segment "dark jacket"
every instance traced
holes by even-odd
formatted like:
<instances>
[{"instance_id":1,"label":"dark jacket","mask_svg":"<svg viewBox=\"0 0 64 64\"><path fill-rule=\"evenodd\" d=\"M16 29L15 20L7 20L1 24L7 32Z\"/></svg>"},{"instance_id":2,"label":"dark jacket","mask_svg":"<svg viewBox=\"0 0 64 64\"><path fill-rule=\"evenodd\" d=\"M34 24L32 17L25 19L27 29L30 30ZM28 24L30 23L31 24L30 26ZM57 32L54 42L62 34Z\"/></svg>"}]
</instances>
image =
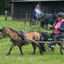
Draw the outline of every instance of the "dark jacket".
<instances>
[{"instance_id":1,"label":"dark jacket","mask_svg":"<svg viewBox=\"0 0 64 64\"><path fill-rule=\"evenodd\" d=\"M61 34L64 39L64 22L62 22L61 27L57 29L62 32L61 33ZM53 27L53 30L54 28L56 25L56 23Z\"/></svg>"},{"instance_id":2,"label":"dark jacket","mask_svg":"<svg viewBox=\"0 0 64 64\"><path fill-rule=\"evenodd\" d=\"M35 21L36 13L35 9L34 8L33 14L33 18ZM43 12L41 11L43 10L39 9L41 13Z\"/></svg>"}]
</instances>

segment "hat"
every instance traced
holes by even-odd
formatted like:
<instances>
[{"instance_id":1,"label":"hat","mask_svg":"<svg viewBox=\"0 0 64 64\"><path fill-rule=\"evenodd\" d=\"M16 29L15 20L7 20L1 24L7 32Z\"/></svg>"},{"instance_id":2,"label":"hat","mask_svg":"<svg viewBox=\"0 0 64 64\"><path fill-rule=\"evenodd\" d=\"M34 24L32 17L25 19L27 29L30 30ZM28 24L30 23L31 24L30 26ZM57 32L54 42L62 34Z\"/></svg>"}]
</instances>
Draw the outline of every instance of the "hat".
<instances>
[{"instance_id":1,"label":"hat","mask_svg":"<svg viewBox=\"0 0 64 64\"><path fill-rule=\"evenodd\" d=\"M64 13L63 12L59 12L57 16L58 17L64 17Z\"/></svg>"},{"instance_id":2,"label":"hat","mask_svg":"<svg viewBox=\"0 0 64 64\"><path fill-rule=\"evenodd\" d=\"M41 7L38 5L36 5L36 7Z\"/></svg>"}]
</instances>

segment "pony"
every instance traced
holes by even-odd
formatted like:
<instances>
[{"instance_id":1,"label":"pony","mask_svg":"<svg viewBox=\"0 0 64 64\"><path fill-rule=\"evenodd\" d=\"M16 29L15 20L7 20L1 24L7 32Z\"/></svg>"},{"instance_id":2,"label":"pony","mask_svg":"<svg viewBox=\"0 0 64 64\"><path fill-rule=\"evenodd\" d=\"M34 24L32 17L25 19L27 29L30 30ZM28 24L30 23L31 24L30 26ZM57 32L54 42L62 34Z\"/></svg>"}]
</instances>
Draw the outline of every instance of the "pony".
<instances>
[{"instance_id":1,"label":"pony","mask_svg":"<svg viewBox=\"0 0 64 64\"><path fill-rule=\"evenodd\" d=\"M47 31L48 29L48 24L53 25L55 21L55 17L51 14L48 14L46 13L43 20L41 22L41 27L43 28L45 24L46 26Z\"/></svg>"},{"instance_id":2,"label":"pony","mask_svg":"<svg viewBox=\"0 0 64 64\"><path fill-rule=\"evenodd\" d=\"M7 52L7 56L9 56L11 51L14 47L15 46L17 45L18 46L21 53L21 57L23 55L22 48L23 44L24 45L32 44L34 51L33 50L33 55L35 55L36 46L39 48L40 54L44 54L42 50L43 49L45 48L43 44L41 42L39 45L38 40L42 40L42 37L40 33L32 31L33 32L25 32L26 38L27 39L23 40L22 39L19 35L20 33L21 32L8 27L2 27L2 29L0 29L1 34L0 35L0 39L4 38L7 34L8 35L12 42L12 45L8 53ZM22 36L23 36L23 35L22 34Z\"/></svg>"}]
</instances>

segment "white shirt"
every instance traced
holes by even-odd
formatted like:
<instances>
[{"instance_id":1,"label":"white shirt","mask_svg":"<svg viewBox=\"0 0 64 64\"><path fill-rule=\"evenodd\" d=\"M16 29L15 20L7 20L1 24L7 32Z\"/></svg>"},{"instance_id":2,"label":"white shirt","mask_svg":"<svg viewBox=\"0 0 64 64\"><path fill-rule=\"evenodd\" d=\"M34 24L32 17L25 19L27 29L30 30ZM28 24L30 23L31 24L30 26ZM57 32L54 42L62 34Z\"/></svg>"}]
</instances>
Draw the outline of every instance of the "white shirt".
<instances>
[{"instance_id":1,"label":"white shirt","mask_svg":"<svg viewBox=\"0 0 64 64\"><path fill-rule=\"evenodd\" d=\"M36 15L40 15L41 14L40 10L35 9L36 13Z\"/></svg>"}]
</instances>

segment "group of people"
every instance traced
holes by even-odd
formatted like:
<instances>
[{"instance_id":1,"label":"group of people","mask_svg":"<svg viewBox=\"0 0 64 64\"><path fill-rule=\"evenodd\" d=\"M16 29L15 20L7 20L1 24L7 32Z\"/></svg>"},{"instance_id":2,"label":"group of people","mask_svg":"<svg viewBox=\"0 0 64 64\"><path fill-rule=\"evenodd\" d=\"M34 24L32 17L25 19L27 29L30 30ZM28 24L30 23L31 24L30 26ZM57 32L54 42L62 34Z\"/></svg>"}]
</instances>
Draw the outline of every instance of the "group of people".
<instances>
[{"instance_id":1,"label":"group of people","mask_svg":"<svg viewBox=\"0 0 64 64\"><path fill-rule=\"evenodd\" d=\"M50 47L54 50L55 48L56 43L56 39L61 38L59 37L64 37L64 13L63 12L59 12L57 15L58 21L54 26L50 25L50 29L51 28L55 30L54 32L50 34L50 38L53 38L51 39L55 42L53 43L52 43ZM44 13L40 10L42 9L39 9L39 5L36 5L36 9L35 7L33 14L33 19L36 19L36 21L40 20L38 19L41 18Z\"/></svg>"}]
</instances>

